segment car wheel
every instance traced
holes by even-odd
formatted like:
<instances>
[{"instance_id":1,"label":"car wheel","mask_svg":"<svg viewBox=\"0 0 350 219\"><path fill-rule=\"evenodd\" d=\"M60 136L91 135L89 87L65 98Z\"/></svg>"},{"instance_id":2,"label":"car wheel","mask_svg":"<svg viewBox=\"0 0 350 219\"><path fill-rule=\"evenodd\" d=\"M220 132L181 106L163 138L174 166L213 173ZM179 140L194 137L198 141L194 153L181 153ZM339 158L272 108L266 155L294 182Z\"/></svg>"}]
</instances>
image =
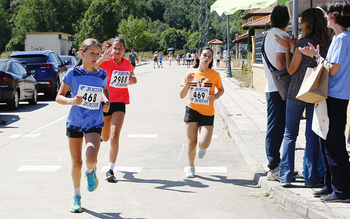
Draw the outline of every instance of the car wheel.
<instances>
[{"instance_id":1,"label":"car wheel","mask_svg":"<svg viewBox=\"0 0 350 219\"><path fill-rule=\"evenodd\" d=\"M13 96L12 100L7 103L8 107L12 110L17 110L19 106L19 92L17 89Z\"/></svg>"},{"instance_id":2,"label":"car wheel","mask_svg":"<svg viewBox=\"0 0 350 219\"><path fill-rule=\"evenodd\" d=\"M34 105L37 104L38 92L37 94L37 89L35 86L33 93L33 97L28 101L30 105Z\"/></svg>"},{"instance_id":3,"label":"car wheel","mask_svg":"<svg viewBox=\"0 0 350 219\"><path fill-rule=\"evenodd\" d=\"M58 78L56 82L55 88L50 94L51 99L55 100L58 92L60 88L60 83Z\"/></svg>"}]
</instances>

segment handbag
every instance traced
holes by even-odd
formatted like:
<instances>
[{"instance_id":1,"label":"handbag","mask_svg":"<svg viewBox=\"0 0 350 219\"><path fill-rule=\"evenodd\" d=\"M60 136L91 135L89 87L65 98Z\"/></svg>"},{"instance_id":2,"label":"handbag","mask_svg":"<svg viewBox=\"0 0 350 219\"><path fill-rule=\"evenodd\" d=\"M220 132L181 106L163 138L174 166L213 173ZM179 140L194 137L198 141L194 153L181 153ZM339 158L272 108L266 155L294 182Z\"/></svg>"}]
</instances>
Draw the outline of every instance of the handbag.
<instances>
[{"instance_id":1,"label":"handbag","mask_svg":"<svg viewBox=\"0 0 350 219\"><path fill-rule=\"evenodd\" d=\"M291 80L291 76L288 72L286 67L280 70L277 70L270 62L265 52L264 45L265 39L264 37L261 50L263 56L270 71L272 75L272 77L279 93L282 99L285 101L287 97L287 93Z\"/></svg>"},{"instance_id":2,"label":"handbag","mask_svg":"<svg viewBox=\"0 0 350 219\"><path fill-rule=\"evenodd\" d=\"M328 88L329 72L329 68L326 61L321 57L320 56L318 63L319 63L316 67L312 68L307 68L304 78L299 91L296 97L298 99L308 103L316 103L326 99L328 95Z\"/></svg>"},{"instance_id":3,"label":"handbag","mask_svg":"<svg viewBox=\"0 0 350 219\"><path fill-rule=\"evenodd\" d=\"M325 99L317 103L315 103L314 108L312 123L312 130L319 136L325 140L326 140L327 135L329 130L329 122L327 106L326 100Z\"/></svg>"}]
</instances>

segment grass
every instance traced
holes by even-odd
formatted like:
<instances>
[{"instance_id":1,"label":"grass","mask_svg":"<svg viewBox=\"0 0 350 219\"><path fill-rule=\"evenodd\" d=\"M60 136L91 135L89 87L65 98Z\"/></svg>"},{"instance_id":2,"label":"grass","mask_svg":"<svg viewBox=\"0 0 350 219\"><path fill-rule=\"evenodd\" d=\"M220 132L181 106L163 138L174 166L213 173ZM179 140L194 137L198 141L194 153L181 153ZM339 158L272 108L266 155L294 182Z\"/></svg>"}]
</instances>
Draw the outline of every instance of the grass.
<instances>
[{"instance_id":1,"label":"grass","mask_svg":"<svg viewBox=\"0 0 350 219\"><path fill-rule=\"evenodd\" d=\"M250 74L244 72L244 69L243 71L241 70L232 70L232 77L233 77L239 81L240 82L240 86L243 87L251 87L251 73L248 73Z\"/></svg>"},{"instance_id":2,"label":"grass","mask_svg":"<svg viewBox=\"0 0 350 219\"><path fill-rule=\"evenodd\" d=\"M247 61L245 62L242 70L232 70L232 76L238 80L240 81L240 86L243 87L251 87L252 80L252 67L250 59L251 61L252 59L252 53L250 52L249 51L246 58L250 61Z\"/></svg>"}]
</instances>

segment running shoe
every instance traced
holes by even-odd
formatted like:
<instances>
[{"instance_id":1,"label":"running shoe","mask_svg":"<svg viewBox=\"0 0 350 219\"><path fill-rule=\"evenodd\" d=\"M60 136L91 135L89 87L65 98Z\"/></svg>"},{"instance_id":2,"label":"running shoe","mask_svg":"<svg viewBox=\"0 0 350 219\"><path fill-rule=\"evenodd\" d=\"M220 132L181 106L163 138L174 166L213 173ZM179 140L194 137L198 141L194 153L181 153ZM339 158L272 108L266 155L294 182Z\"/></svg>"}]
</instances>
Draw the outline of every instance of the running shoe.
<instances>
[{"instance_id":1,"label":"running shoe","mask_svg":"<svg viewBox=\"0 0 350 219\"><path fill-rule=\"evenodd\" d=\"M194 178L195 176L195 167L189 167L187 170L186 174L185 175L186 178Z\"/></svg>"},{"instance_id":2,"label":"running shoe","mask_svg":"<svg viewBox=\"0 0 350 219\"><path fill-rule=\"evenodd\" d=\"M206 153L206 149L201 149L203 148L199 147L198 154L198 158L200 159L204 158L204 157Z\"/></svg>"},{"instance_id":3,"label":"running shoe","mask_svg":"<svg viewBox=\"0 0 350 219\"><path fill-rule=\"evenodd\" d=\"M109 182L117 182L117 180L115 176L114 175L113 169L112 171L110 168L110 170L106 172L106 175L105 180Z\"/></svg>"},{"instance_id":4,"label":"running shoe","mask_svg":"<svg viewBox=\"0 0 350 219\"><path fill-rule=\"evenodd\" d=\"M96 190L96 189L98 186L98 180L96 174L96 165L95 167L91 173L86 173L85 171L85 175L87 179L87 187L88 191L92 192L92 191Z\"/></svg>"},{"instance_id":5,"label":"running shoe","mask_svg":"<svg viewBox=\"0 0 350 219\"><path fill-rule=\"evenodd\" d=\"M81 201L81 197L79 196L74 196L71 202L70 212L75 213L80 213L82 212Z\"/></svg>"}]
</instances>

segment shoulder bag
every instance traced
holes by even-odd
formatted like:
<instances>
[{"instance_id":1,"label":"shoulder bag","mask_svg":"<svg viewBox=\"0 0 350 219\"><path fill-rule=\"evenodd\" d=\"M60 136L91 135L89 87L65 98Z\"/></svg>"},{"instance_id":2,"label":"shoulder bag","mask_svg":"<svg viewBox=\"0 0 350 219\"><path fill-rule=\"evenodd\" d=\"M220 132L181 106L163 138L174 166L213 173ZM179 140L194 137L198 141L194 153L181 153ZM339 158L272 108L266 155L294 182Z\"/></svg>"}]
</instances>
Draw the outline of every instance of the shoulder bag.
<instances>
[{"instance_id":1,"label":"shoulder bag","mask_svg":"<svg viewBox=\"0 0 350 219\"><path fill-rule=\"evenodd\" d=\"M272 75L274 81L278 91L282 99L285 101L287 97L287 93L291 80L291 76L288 72L286 67L280 70L277 70L270 62L265 52L264 45L265 41L265 37L264 37L262 46L261 51L262 49L262 54Z\"/></svg>"}]
</instances>

